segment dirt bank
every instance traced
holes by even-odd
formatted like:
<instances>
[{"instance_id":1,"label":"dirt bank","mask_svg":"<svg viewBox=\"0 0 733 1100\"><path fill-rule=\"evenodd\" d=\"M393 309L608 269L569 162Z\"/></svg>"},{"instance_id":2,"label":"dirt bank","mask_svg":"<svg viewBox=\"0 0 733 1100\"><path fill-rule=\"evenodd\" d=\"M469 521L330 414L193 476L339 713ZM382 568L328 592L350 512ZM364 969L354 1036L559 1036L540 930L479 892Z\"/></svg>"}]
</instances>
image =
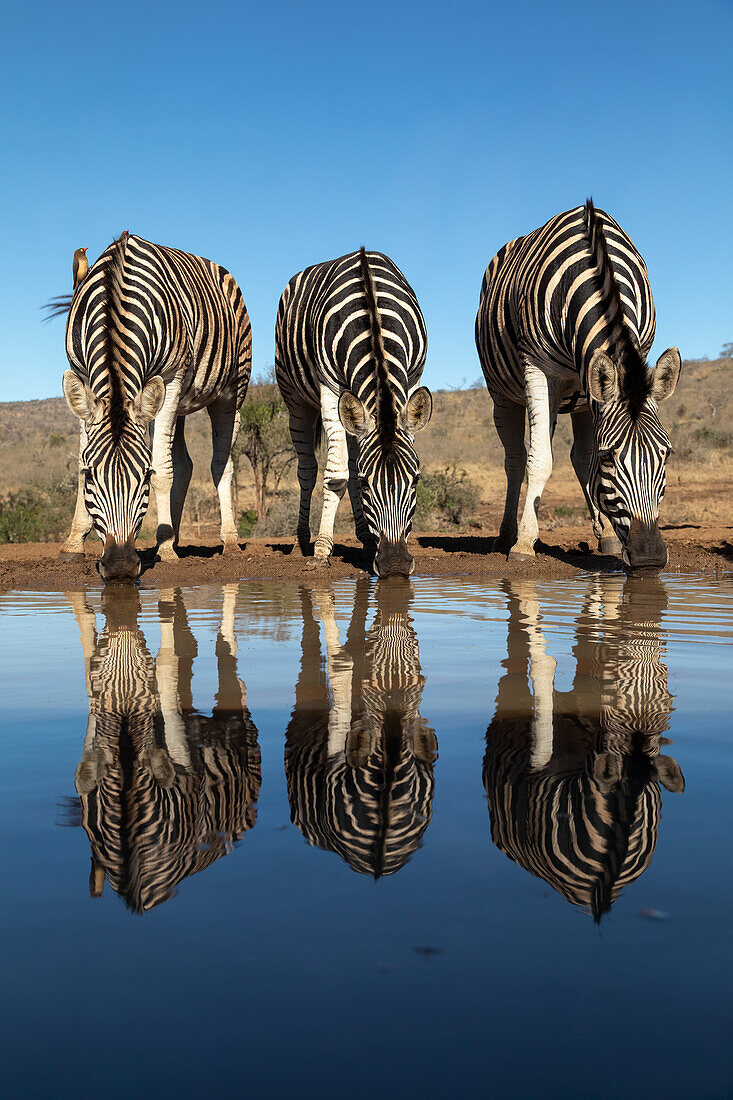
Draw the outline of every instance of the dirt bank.
<instances>
[{"instance_id":1,"label":"dirt bank","mask_svg":"<svg viewBox=\"0 0 733 1100\"><path fill-rule=\"evenodd\" d=\"M594 554L588 547L589 527L555 527L538 547L536 557L531 563L509 561L501 554L492 552L493 533L487 530L468 535L420 534L413 536L410 544L416 560L416 574L435 576L568 578L583 572L612 571L621 567L617 559ZM173 563L156 562L152 547L142 547L143 569L141 583L157 586L194 585L213 580L232 580L241 578L297 580L314 575L313 559L304 559L288 540L254 539L241 543L242 553L223 556L219 547L192 545L182 546L180 561ZM70 589L101 583L95 568L99 543L90 541L86 558L69 564L57 560L61 544L39 543L0 546L0 589ZM733 574L733 527L708 527L686 524L661 527L671 554L666 573ZM368 569L363 553L356 540L344 539L338 542L327 574L334 579L356 576Z\"/></svg>"}]
</instances>

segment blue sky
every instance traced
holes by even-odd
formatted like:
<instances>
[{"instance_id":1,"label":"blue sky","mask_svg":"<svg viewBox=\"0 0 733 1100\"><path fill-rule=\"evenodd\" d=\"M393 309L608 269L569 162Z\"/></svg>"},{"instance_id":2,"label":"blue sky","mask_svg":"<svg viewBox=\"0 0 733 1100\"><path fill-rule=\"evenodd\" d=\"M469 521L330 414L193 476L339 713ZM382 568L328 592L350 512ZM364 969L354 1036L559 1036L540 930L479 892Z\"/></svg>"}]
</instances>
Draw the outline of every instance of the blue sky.
<instances>
[{"instance_id":1,"label":"blue sky","mask_svg":"<svg viewBox=\"0 0 733 1100\"><path fill-rule=\"evenodd\" d=\"M253 323L255 373L273 361L273 325L280 293L290 276L306 265L365 246L387 252L401 266L417 293L428 323L429 347L425 381L435 388L480 377L472 330L483 270L500 245L592 195L631 235L647 261L659 316L653 356L675 343L686 357L713 356L733 337L733 91L730 74L733 4L717 0L688 3L399 3L125 3L16 4L4 12L0 50L2 250L0 400L58 395L65 364L62 322L40 325L39 303L70 289L72 251L85 244L94 259L121 229L213 258L231 269L243 290Z\"/></svg>"}]
</instances>

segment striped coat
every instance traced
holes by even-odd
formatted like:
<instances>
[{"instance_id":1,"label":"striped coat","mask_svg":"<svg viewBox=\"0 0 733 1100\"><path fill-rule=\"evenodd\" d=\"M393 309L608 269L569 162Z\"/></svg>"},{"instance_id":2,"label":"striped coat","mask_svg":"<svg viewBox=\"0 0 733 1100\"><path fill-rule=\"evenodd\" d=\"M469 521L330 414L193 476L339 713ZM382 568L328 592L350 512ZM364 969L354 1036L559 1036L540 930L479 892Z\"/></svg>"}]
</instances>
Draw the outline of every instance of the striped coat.
<instances>
[{"instance_id":1,"label":"striped coat","mask_svg":"<svg viewBox=\"0 0 733 1100\"><path fill-rule=\"evenodd\" d=\"M206 407L211 420L213 445L212 474L219 493L224 548L238 549L236 524L233 513L231 452L239 428L239 410L246 394L251 368L251 333L249 319L239 287L228 271L211 261L123 233L98 259L72 296L66 332L66 346L70 367L63 379L65 399L81 424L79 486L76 514L63 554L82 554L84 539L93 525L104 545L100 570L106 579L136 576L140 565L133 546L147 507L150 483L157 495L159 555L174 558L182 509L193 467L185 445L184 424L186 415Z\"/></svg>"},{"instance_id":2,"label":"striped coat","mask_svg":"<svg viewBox=\"0 0 733 1100\"><path fill-rule=\"evenodd\" d=\"M413 436L429 422L433 398L425 387L418 388L426 357L426 328L415 294L398 268L386 255L363 250L305 269L290 280L280 300L276 329L276 376L289 413L291 435L297 454L301 496L297 536L304 554L310 543L310 504L317 473L315 446L322 430L327 443L322 520L315 546L315 557L327 561L333 547L333 528L336 511L348 485L358 538L377 551L374 560L377 574L410 573L415 564L406 547L414 513L419 466Z\"/></svg>"},{"instance_id":3,"label":"striped coat","mask_svg":"<svg viewBox=\"0 0 733 1100\"><path fill-rule=\"evenodd\" d=\"M667 349L651 372L645 362L655 334L655 309L644 260L618 222L591 203L557 215L540 228L505 245L491 261L484 276L476 322L476 343L484 374L494 405L494 421L506 454L507 496L497 547L521 557L533 555L538 534L537 509L552 468L551 442L558 413L571 413L573 421L573 464L587 500L601 551L622 554L628 566L664 565L667 554L657 524L670 442L657 414L658 403L675 391L681 364L677 348ZM529 476L522 520L517 528L517 510L525 469ZM525 416L529 422L529 455L525 447Z\"/></svg>"}]
</instances>

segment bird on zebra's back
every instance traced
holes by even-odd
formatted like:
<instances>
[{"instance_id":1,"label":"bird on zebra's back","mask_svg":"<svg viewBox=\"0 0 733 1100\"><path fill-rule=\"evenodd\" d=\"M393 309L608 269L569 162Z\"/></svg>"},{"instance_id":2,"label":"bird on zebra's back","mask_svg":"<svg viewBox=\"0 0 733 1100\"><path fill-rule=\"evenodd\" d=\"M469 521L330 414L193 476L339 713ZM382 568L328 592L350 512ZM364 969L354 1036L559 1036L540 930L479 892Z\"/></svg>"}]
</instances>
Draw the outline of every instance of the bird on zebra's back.
<instances>
[{"instance_id":1,"label":"bird on zebra's back","mask_svg":"<svg viewBox=\"0 0 733 1100\"><path fill-rule=\"evenodd\" d=\"M669 347L651 370L645 362L655 335L655 309L644 260L618 223L588 200L585 205L555 216L542 227L505 245L490 262L483 280L475 330L478 353L494 407L494 422L504 449L507 484L504 514L495 548L519 559L533 556L539 533L537 515L542 494L552 469L552 441L558 413L571 414L574 441L570 457L586 499L601 553L620 554L626 567L663 568L669 555L657 524L671 442L658 416L658 405L675 391L682 365L678 349ZM525 470L528 484L521 520L517 527L517 512ZM529 423L529 455L525 447L525 418Z\"/></svg>"},{"instance_id":2,"label":"bird on zebra's back","mask_svg":"<svg viewBox=\"0 0 733 1100\"><path fill-rule=\"evenodd\" d=\"M554 686L555 660L546 650L538 588L532 580L505 582L509 611L506 673L500 681L494 716L487 730L483 780L489 807L493 843L513 861L549 884L571 903L584 908L599 922L625 887L630 885L648 868L655 848L661 814L660 784L673 794L684 791L684 777L675 759L662 753L672 707L663 655L660 621L668 600L660 580L651 586L639 578L606 575L597 577L588 591L576 625L574 684L569 692L557 692Z\"/></svg>"},{"instance_id":3,"label":"bird on zebra's back","mask_svg":"<svg viewBox=\"0 0 733 1100\"><path fill-rule=\"evenodd\" d=\"M89 267L88 259L86 255L88 247L78 248L74 253L72 269L73 277L73 288L75 290L85 277L88 271Z\"/></svg>"},{"instance_id":4,"label":"bird on zebra's back","mask_svg":"<svg viewBox=\"0 0 733 1100\"><path fill-rule=\"evenodd\" d=\"M419 384L425 362L427 342L424 320L412 287L388 256L362 250L308 268L292 277L280 299L276 328L275 372L289 415L291 437L297 454L300 500L297 540L304 555L310 548L310 504L317 476L316 448L322 432L326 440L322 517L314 551L315 562L326 563L332 553L334 520L339 503L348 488L358 538L373 556L375 572L384 577L393 574L409 575L415 567L407 546L415 509L419 466L413 435L427 425L433 409L430 391Z\"/></svg>"},{"instance_id":5,"label":"bird on zebra's back","mask_svg":"<svg viewBox=\"0 0 733 1100\"><path fill-rule=\"evenodd\" d=\"M431 818L437 743L434 733L419 713L424 679L420 670L418 641L408 612L413 589L407 580L380 581L377 587L377 610L372 627L366 628L370 587L366 579L359 581L345 644L341 646L332 589L326 584L301 590L303 621L301 672L296 687L296 701L286 735L285 768L292 821L310 844L338 854L354 871L377 878L398 872L418 848ZM323 624L326 652L325 668L321 652L319 619Z\"/></svg>"},{"instance_id":6,"label":"bird on zebra's back","mask_svg":"<svg viewBox=\"0 0 733 1100\"><path fill-rule=\"evenodd\" d=\"M211 420L213 457L210 470L218 492L221 515L221 536L225 552L240 550L233 506L233 466L231 457L251 370L251 327L241 291L229 271L207 259L152 243L125 231L93 264L67 304L60 299L48 306L51 316L67 311L66 350L70 365L62 380L67 403L80 422L79 468L77 500L71 531L62 550L62 559L83 556L85 538L94 526L104 547L98 568L104 580L136 579L141 565L134 545L148 505L151 484L155 493L158 517L157 552L163 560L176 559L181 516L193 466L185 444L185 417L205 407Z\"/></svg>"},{"instance_id":7,"label":"bird on zebra's back","mask_svg":"<svg viewBox=\"0 0 733 1100\"><path fill-rule=\"evenodd\" d=\"M218 694L211 718L198 712L193 706L191 684L197 645L188 623L181 590L161 591L158 606L162 647L154 660L138 623L141 601L139 590L129 585L105 590L102 599L105 627L97 638L95 616L82 592L67 594L80 627L89 701L89 716L82 757L76 769L75 782L81 810L80 822L89 838L92 856L90 891L93 897L101 896L106 878L133 911L147 911L173 896L180 882L226 855L256 822L256 805L261 782L261 761L257 732L246 705L246 688L237 676L234 613L238 585L224 585L221 627L217 638Z\"/></svg>"}]
</instances>

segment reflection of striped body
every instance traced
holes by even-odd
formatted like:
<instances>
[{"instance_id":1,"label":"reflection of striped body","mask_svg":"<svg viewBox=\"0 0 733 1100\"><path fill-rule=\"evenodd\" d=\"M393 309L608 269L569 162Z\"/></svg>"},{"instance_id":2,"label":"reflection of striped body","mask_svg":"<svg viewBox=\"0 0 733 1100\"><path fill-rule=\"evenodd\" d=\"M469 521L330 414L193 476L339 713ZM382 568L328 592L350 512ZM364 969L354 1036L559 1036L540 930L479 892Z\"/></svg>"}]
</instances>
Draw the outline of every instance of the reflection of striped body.
<instances>
[{"instance_id":1,"label":"reflection of striped body","mask_svg":"<svg viewBox=\"0 0 733 1100\"><path fill-rule=\"evenodd\" d=\"M407 611L409 593L378 594L378 611L370 631L364 632L369 584L360 585L345 647L339 646L331 590L302 591L304 622L301 672L296 689L296 703L287 733L285 763L292 820L311 844L338 853L354 870L377 877L397 872L418 847L431 815L434 784L433 767L437 752L435 736L418 713L424 680L420 672L418 643ZM328 678L321 658L318 623L314 615L314 600L323 619L326 639Z\"/></svg>"},{"instance_id":2,"label":"reflection of striped body","mask_svg":"<svg viewBox=\"0 0 733 1100\"><path fill-rule=\"evenodd\" d=\"M570 902L589 908L598 921L623 889L647 868L655 847L660 818L660 782L672 792L685 788L677 762L659 752L672 704L667 687L667 671L660 659L659 619L665 602L664 589L634 588L634 582L606 576L578 619L575 651L576 673L572 692L554 692L554 660L545 652L536 587L530 582L508 585L510 609L507 672L500 683L495 715L487 732L484 780L491 816L492 838L497 847L518 864L549 883Z\"/></svg>"},{"instance_id":3,"label":"reflection of striped body","mask_svg":"<svg viewBox=\"0 0 733 1100\"><path fill-rule=\"evenodd\" d=\"M425 323L413 291L395 264L381 253L360 251L331 262L315 265L293 277L281 296L276 327L276 376L289 411L291 435L297 454L301 495L298 535L303 549L310 539L309 513L316 477L315 440L321 425L329 445L324 480L324 507L315 555L326 558L332 550L334 515L348 484L358 537L364 541L383 538L396 545L409 534L414 510L418 463L412 435L428 421L432 404L428 390L417 388L427 355Z\"/></svg>"},{"instance_id":4,"label":"reflection of striped body","mask_svg":"<svg viewBox=\"0 0 733 1100\"><path fill-rule=\"evenodd\" d=\"M516 540L515 553L531 554L537 535L537 508L552 467L551 441L558 412L573 413L573 463L591 511L595 532L607 552L626 553L627 565L657 564L646 558L659 554L657 521L659 504L664 492L666 460L671 445L657 414L657 404L674 390L681 365L678 349L668 349L651 372L645 364L655 333L655 310L645 264L633 243L615 221L591 203L556 216L540 228L503 246L485 272L476 322L476 343L486 381L494 403L494 421L506 454L507 494L499 541L508 550ZM529 476L524 512L517 530L517 509L525 467ZM524 443L526 413L530 429L529 458Z\"/></svg>"},{"instance_id":5,"label":"reflection of striped body","mask_svg":"<svg viewBox=\"0 0 733 1100\"><path fill-rule=\"evenodd\" d=\"M76 781L81 804L81 819L92 847L92 893L100 894L105 876L134 911L150 909L173 895L180 880L205 868L228 851L254 825L260 781L260 757L256 731L243 700L230 641L221 632L218 639L219 697L211 718L197 713L191 707L190 678L196 644L189 630L180 592L160 605L164 644L155 663L137 626L137 596L132 592L129 605L119 607L119 599L108 610L106 627L87 656L90 718L83 757L78 767ZM80 622L85 613L82 602L76 604Z\"/></svg>"},{"instance_id":6,"label":"reflection of striped body","mask_svg":"<svg viewBox=\"0 0 733 1100\"><path fill-rule=\"evenodd\" d=\"M94 264L72 298L65 341L71 369L64 375L64 391L71 409L81 420L79 500L66 552L78 552L93 523L103 542L111 539L118 548L136 537L148 504L149 477L156 492L159 517L159 540L166 555L171 556L192 467L183 436L185 416L206 407L211 418L213 445L212 475L219 489L224 543L237 543L231 500L231 450L239 427L239 409L246 394L251 368L251 329L240 289L228 271L211 261L124 234ZM154 420L155 425L151 455L148 425Z\"/></svg>"}]
</instances>

